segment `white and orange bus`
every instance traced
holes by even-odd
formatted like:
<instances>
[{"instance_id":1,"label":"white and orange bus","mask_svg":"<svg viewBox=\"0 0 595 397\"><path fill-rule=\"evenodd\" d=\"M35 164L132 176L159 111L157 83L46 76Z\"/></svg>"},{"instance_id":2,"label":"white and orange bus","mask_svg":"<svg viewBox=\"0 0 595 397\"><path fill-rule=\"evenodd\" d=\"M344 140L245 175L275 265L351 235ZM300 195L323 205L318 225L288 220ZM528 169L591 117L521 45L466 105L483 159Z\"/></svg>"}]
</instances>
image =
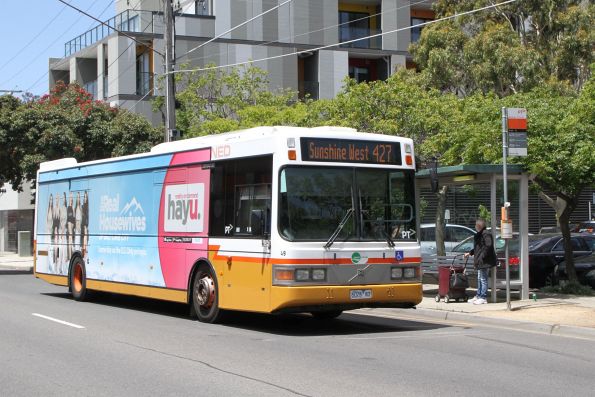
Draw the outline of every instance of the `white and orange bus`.
<instances>
[{"instance_id":1,"label":"white and orange bus","mask_svg":"<svg viewBox=\"0 0 595 397\"><path fill-rule=\"evenodd\" d=\"M192 304L200 321L217 322L225 311L233 310L269 313L310 312L314 317L333 318L345 310L366 307L413 307L422 300L422 292L414 183L415 161L411 139L359 132L352 129L333 127L304 128L290 127L262 127L160 144L148 153L81 163L71 158L42 163L38 172L36 193L35 276L54 284L68 286L74 298L82 301L90 289Z\"/></svg>"}]
</instances>

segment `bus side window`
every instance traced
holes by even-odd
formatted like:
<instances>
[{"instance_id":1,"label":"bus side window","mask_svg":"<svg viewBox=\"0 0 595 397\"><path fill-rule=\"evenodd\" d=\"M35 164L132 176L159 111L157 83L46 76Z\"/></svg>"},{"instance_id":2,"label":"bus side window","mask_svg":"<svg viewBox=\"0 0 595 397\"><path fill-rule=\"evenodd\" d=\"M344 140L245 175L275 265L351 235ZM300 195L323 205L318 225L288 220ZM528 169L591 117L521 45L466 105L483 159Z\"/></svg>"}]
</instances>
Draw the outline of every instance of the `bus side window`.
<instances>
[{"instance_id":1,"label":"bus side window","mask_svg":"<svg viewBox=\"0 0 595 397\"><path fill-rule=\"evenodd\" d=\"M256 231L260 231L260 226L252 225L252 211L262 210L262 214L254 216L264 221L265 234L270 232L270 211L272 194L271 190L272 176L272 155L216 162L211 175L210 218L210 232L211 236L230 237L252 237Z\"/></svg>"}]
</instances>

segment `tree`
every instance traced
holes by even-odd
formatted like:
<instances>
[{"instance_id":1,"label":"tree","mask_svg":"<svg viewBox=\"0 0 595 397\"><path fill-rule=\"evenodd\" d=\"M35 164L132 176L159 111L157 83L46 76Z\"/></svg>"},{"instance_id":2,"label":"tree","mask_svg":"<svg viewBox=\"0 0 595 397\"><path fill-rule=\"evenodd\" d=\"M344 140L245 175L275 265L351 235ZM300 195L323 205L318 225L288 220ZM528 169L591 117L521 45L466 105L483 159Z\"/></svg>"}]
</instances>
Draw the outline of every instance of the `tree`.
<instances>
[{"instance_id":1,"label":"tree","mask_svg":"<svg viewBox=\"0 0 595 397\"><path fill-rule=\"evenodd\" d=\"M477 163L500 163L502 154L500 120L500 107L524 107L528 109L529 118L528 137L528 156L523 158L508 158L512 162L521 162L534 178L534 181L542 191L541 196L555 208L564 239L567 272L571 280L576 281L568 220L577 203L580 193L584 188L595 184L595 84L592 76L578 96L573 88L563 84L547 85L536 88L528 92L501 98L491 95L476 94L460 99L460 125L454 127L445 134L439 133L428 138L424 144L423 150L442 154L442 164ZM542 192L546 190L554 192L555 199L547 196Z\"/></svg>"},{"instance_id":2,"label":"tree","mask_svg":"<svg viewBox=\"0 0 595 397\"><path fill-rule=\"evenodd\" d=\"M179 88L176 97L180 107L176 114L178 128L189 137L222 132L239 128L242 123L242 111L247 108L252 108L252 112L243 116L254 116L254 112L259 110L273 112L291 107L297 95L294 91L288 90L270 91L265 71L253 66L227 69L211 69L176 75L176 83ZM161 102L155 102L156 107L161 106Z\"/></svg>"},{"instance_id":3,"label":"tree","mask_svg":"<svg viewBox=\"0 0 595 397\"><path fill-rule=\"evenodd\" d=\"M50 93L38 99L23 103L5 100L0 111L0 160L0 172L12 185L13 189L20 190L24 180L35 182L37 170L40 162L67 157L74 157L80 162L145 151L154 144L160 141L161 133L155 129L142 117L121 109L113 108L101 101L94 101L91 95L75 84L67 85L59 82Z\"/></svg>"},{"instance_id":4,"label":"tree","mask_svg":"<svg viewBox=\"0 0 595 397\"><path fill-rule=\"evenodd\" d=\"M580 193L584 188L595 185L595 83L593 75L585 84L578 98L573 98L558 89L548 87L537 89L526 95L522 95L516 98L510 98L513 105L517 106L521 104L529 109L530 115L529 155L523 162L525 166L534 176L534 180L541 189L540 195L555 211L564 239L566 270L569 280L577 282L569 225L570 216L577 206ZM547 196L544 191L553 191L554 198Z\"/></svg>"},{"instance_id":5,"label":"tree","mask_svg":"<svg viewBox=\"0 0 595 397\"><path fill-rule=\"evenodd\" d=\"M590 75L589 65L594 61L595 34L592 27L595 23L595 5L591 2L576 0L520 0L514 3L425 27L418 43L413 45L410 49L421 72L434 88L464 96L479 92L486 94L492 92L501 97L519 92L528 91L550 80L565 81L573 85L578 92ZM440 0L434 5L438 17L448 16L493 4L492 0Z\"/></svg>"}]
</instances>

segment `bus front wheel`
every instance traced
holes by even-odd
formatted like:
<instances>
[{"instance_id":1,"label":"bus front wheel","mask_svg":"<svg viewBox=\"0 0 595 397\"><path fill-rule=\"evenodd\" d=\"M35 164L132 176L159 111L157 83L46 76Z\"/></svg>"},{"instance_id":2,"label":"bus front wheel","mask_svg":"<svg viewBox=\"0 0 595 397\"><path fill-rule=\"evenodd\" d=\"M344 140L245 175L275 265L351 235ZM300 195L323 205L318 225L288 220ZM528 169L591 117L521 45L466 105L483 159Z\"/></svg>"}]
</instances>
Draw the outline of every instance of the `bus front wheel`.
<instances>
[{"instance_id":1,"label":"bus front wheel","mask_svg":"<svg viewBox=\"0 0 595 397\"><path fill-rule=\"evenodd\" d=\"M192 294L193 304L195 311L199 321L207 323L215 323L221 321L223 313L223 311L219 309L218 302L218 295L217 284L215 276L209 267L205 265L201 265L196 272L194 278Z\"/></svg>"},{"instance_id":2,"label":"bus front wheel","mask_svg":"<svg viewBox=\"0 0 595 397\"><path fill-rule=\"evenodd\" d=\"M70 282L71 292L74 299L78 301L84 301L87 295L86 280L86 272L84 262L80 257L75 258L71 267L70 276Z\"/></svg>"}]
</instances>

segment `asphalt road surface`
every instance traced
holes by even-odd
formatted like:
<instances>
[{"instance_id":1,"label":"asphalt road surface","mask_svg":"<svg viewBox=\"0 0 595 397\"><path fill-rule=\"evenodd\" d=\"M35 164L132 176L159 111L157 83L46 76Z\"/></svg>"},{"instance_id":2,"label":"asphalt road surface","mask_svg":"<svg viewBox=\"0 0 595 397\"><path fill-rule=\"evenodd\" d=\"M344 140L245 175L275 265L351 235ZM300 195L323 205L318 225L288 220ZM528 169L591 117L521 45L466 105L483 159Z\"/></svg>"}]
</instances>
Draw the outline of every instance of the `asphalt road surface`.
<instances>
[{"instance_id":1,"label":"asphalt road surface","mask_svg":"<svg viewBox=\"0 0 595 397\"><path fill-rule=\"evenodd\" d=\"M123 395L268 396L452 396L534 395L545 396L592 395L595 385L595 341L570 338L455 322L432 322L416 315L414 310L395 310L392 317L363 314L346 313L333 321L318 321L306 315L279 316L239 313L224 325L202 324L190 318L185 305L107 294L96 294L90 302L74 302L64 287L52 286L29 275L0 271L0 395L10 396L59 395L119 396Z\"/></svg>"}]
</instances>

